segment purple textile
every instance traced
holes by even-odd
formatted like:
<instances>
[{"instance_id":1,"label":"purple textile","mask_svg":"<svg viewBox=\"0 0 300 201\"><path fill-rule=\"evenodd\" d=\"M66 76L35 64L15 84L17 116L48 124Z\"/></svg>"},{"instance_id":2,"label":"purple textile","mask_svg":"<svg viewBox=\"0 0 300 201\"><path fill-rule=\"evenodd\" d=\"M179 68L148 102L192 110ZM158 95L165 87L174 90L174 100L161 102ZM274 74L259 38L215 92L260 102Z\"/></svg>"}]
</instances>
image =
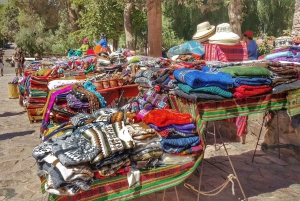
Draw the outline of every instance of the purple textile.
<instances>
[{"instance_id":1,"label":"purple textile","mask_svg":"<svg viewBox=\"0 0 300 201\"><path fill-rule=\"evenodd\" d=\"M174 129L181 132L186 133L194 133L196 128L195 124L189 124L181 125L171 124L167 126L163 127L157 127L157 126L153 124L149 124L149 126L157 131L163 131L167 129Z\"/></svg>"}]
</instances>

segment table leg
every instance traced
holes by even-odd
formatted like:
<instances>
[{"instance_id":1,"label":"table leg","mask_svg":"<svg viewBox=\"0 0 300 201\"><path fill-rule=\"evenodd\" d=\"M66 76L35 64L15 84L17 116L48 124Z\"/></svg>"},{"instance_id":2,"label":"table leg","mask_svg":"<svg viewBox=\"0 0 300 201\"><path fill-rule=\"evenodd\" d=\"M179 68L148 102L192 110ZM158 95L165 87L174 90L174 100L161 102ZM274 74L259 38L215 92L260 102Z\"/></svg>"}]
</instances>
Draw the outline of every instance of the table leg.
<instances>
[{"instance_id":1,"label":"table leg","mask_svg":"<svg viewBox=\"0 0 300 201\"><path fill-rule=\"evenodd\" d=\"M257 140L256 146L254 151L252 159L252 163L253 163L257 148L260 138L262 131L266 116L267 116L267 113L265 113L263 117L263 120L260 130Z\"/></svg>"},{"instance_id":2,"label":"table leg","mask_svg":"<svg viewBox=\"0 0 300 201\"><path fill-rule=\"evenodd\" d=\"M247 200L247 198L245 194L241 184L238 177L232 162L227 150L227 149L220 133L219 129L216 130L218 130L218 134L222 142L222 144L226 153L228 159L231 167L233 171L234 175L235 176L241 191L245 201Z\"/></svg>"},{"instance_id":3,"label":"table leg","mask_svg":"<svg viewBox=\"0 0 300 201\"><path fill-rule=\"evenodd\" d=\"M205 153L204 151L203 158L203 159L201 163L201 170L199 178L199 183L198 190L197 201L200 201L200 194L202 179L203 171L204 157Z\"/></svg>"},{"instance_id":4,"label":"table leg","mask_svg":"<svg viewBox=\"0 0 300 201\"><path fill-rule=\"evenodd\" d=\"M277 116L277 141L278 139L277 144L280 145L279 138L280 140L279 135L279 112L278 111L276 112ZM278 145L278 156L280 160L280 148Z\"/></svg>"}]
</instances>

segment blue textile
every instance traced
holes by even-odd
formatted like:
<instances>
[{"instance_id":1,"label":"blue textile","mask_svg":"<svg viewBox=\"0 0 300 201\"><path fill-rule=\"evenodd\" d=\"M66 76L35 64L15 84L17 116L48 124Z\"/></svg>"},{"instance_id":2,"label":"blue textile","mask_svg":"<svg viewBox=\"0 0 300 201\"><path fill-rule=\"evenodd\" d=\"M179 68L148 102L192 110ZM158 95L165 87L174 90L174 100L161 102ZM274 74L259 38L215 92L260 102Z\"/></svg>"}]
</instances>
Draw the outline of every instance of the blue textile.
<instances>
[{"instance_id":1,"label":"blue textile","mask_svg":"<svg viewBox=\"0 0 300 201\"><path fill-rule=\"evenodd\" d=\"M248 60L257 60L258 58L258 47L255 41L253 40L252 39L247 47L248 55Z\"/></svg>"},{"instance_id":2,"label":"blue textile","mask_svg":"<svg viewBox=\"0 0 300 201\"><path fill-rule=\"evenodd\" d=\"M190 148L191 147L199 145L200 141L199 135L194 137L181 138L173 139L162 139L161 144L164 151L170 153L178 153Z\"/></svg>"},{"instance_id":3,"label":"blue textile","mask_svg":"<svg viewBox=\"0 0 300 201\"><path fill-rule=\"evenodd\" d=\"M214 86L221 87L219 88L225 89L232 88L233 86L233 79L230 74L221 72L215 69L210 68L203 65L202 70L193 70L185 68L181 69L175 70L173 74L177 80L187 84L191 87L196 88Z\"/></svg>"},{"instance_id":4,"label":"blue textile","mask_svg":"<svg viewBox=\"0 0 300 201\"><path fill-rule=\"evenodd\" d=\"M107 48L108 47L106 39L102 39L98 42L94 42L96 46L98 44L99 44L103 47Z\"/></svg>"},{"instance_id":5,"label":"blue textile","mask_svg":"<svg viewBox=\"0 0 300 201\"><path fill-rule=\"evenodd\" d=\"M293 57L294 55L291 51L287 51L285 52L280 52L267 55L264 59L271 60L269 59L274 59L278 57Z\"/></svg>"},{"instance_id":6,"label":"blue textile","mask_svg":"<svg viewBox=\"0 0 300 201\"><path fill-rule=\"evenodd\" d=\"M185 54L189 53L196 54L201 56L205 53L204 46L200 43L198 41L192 40L190 41L189 41L180 45L170 48L167 54L170 57L176 55Z\"/></svg>"},{"instance_id":7,"label":"blue textile","mask_svg":"<svg viewBox=\"0 0 300 201\"><path fill-rule=\"evenodd\" d=\"M107 106L106 102L104 98L100 93L96 91L96 87L93 85L91 81L86 81L84 84L84 88L89 91L95 94L99 99L101 104L101 108L105 108Z\"/></svg>"},{"instance_id":8,"label":"blue textile","mask_svg":"<svg viewBox=\"0 0 300 201\"><path fill-rule=\"evenodd\" d=\"M269 85L271 84L271 80L268 78L242 78L236 77L238 78L233 78L234 82L234 87L238 87L242 85L257 86L265 85Z\"/></svg>"}]
</instances>

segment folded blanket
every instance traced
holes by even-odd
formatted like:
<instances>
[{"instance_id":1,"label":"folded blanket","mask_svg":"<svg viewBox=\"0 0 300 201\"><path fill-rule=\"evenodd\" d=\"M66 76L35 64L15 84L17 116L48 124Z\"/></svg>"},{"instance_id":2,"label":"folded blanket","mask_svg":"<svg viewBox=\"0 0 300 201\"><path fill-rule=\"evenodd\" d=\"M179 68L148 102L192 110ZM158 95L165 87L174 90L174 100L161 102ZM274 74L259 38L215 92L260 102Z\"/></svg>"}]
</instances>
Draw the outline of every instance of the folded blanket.
<instances>
[{"instance_id":1,"label":"folded blanket","mask_svg":"<svg viewBox=\"0 0 300 201\"><path fill-rule=\"evenodd\" d=\"M221 72L228 73L233 77L269 77L270 75L270 71L267 69L263 67L257 66L236 66L232 67L227 67L220 69Z\"/></svg>"},{"instance_id":2,"label":"folded blanket","mask_svg":"<svg viewBox=\"0 0 300 201\"><path fill-rule=\"evenodd\" d=\"M196 88L194 89L190 87L191 86L185 84L179 83L178 85L179 89L183 91L188 94L195 93L206 93L218 95L226 98L230 98L232 97L232 93L228 91L222 89L218 87L210 86L212 87L206 87Z\"/></svg>"},{"instance_id":3,"label":"folded blanket","mask_svg":"<svg viewBox=\"0 0 300 201\"><path fill-rule=\"evenodd\" d=\"M174 91L177 96L187 99L192 102L195 103L201 100L224 100L225 98L221 96L212 94L200 93L196 93L188 94L184 92L181 90L179 90L175 89Z\"/></svg>"},{"instance_id":4,"label":"folded blanket","mask_svg":"<svg viewBox=\"0 0 300 201\"><path fill-rule=\"evenodd\" d=\"M284 52L280 52L267 55L264 59L269 60L274 59L278 57L293 57L294 55L291 51L288 51Z\"/></svg>"},{"instance_id":5,"label":"folded blanket","mask_svg":"<svg viewBox=\"0 0 300 201\"><path fill-rule=\"evenodd\" d=\"M297 80L297 81L285 84L282 84L277 86L272 89L272 91L274 94L279 93L286 91L287 91L300 88L300 80Z\"/></svg>"},{"instance_id":6,"label":"folded blanket","mask_svg":"<svg viewBox=\"0 0 300 201\"><path fill-rule=\"evenodd\" d=\"M161 141L161 145L162 145L164 151L168 153L178 153L188 149L195 146L199 145L200 141L200 140L199 136L196 136L192 137L185 138L171 139L164 139Z\"/></svg>"},{"instance_id":7,"label":"folded blanket","mask_svg":"<svg viewBox=\"0 0 300 201\"><path fill-rule=\"evenodd\" d=\"M234 82L234 86L237 87L238 87L242 85L257 86L265 85L269 85L271 84L271 80L268 78L244 78L236 77L238 78L233 78Z\"/></svg>"},{"instance_id":8,"label":"folded blanket","mask_svg":"<svg viewBox=\"0 0 300 201\"><path fill-rule=\"evenodd\" d=\"M148 113L144 118L143 120L146 124L150 124L151 123L156 125L157 126L161 127L166 126L172 124L188 124L194 122L194 121L191 115L190 114L182 113L179 112L175 110L169 109L163 109L159 110L153 110Z\"/></svg>"},{"instance_id":9,"label":"folded blanket","mask_svg":"<svg viewBox=\"0 0 300 201\"><path fill-rule=\"evenodd\" d=\"M297 78L289 77L291 78L283 77L285 78L280 78L272 79L272 86L274 87L284 84L292 83L297 81Z\"/></svg>"},{"instance_id":10,"label":"folded blanket","mask_svg":"<svg viewBox=\"0 0 300 201\"><path fill-rule=\"evenodd\" d=\"M243 98L258 95L270 92L272 89L273 88L267 85L259 86L252 86L242 85L242 86L235 88L235 93L232 95L237 98Z\"/></svg>"},{"instance_id":11,"label":"folded blanket","mask_svg":"<svg viewBox=\"0 0 300 201\"><path fill-rule=\"evenodd\" d=\"M179 69L174 71L174 75L176 79L188 85L193 88L207 87L210 86L217 86L223 89L227 89L233 86L233 80L230 74L221 72L219 71L215 71L208 67L204 66L203 65L202 70L194 70L183 68L185 69Z\"/></svg>"}]
</instances>

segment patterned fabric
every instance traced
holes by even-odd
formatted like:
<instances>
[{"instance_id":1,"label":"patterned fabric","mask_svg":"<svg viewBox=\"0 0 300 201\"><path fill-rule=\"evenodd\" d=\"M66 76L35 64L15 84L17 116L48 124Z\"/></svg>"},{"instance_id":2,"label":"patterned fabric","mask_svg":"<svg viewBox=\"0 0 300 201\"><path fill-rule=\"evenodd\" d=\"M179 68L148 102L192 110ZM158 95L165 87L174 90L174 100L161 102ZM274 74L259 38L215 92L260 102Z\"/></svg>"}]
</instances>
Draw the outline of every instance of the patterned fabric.
<instances>
[{"instance_id":1,"label":"patterned fabric","mask_svg":"<svg viewBox=\"0 0 300 201\"><path fill-rule=\"evenodd\" d=\"M188 149L194 146L196 146L200 144L200 140L199 136L195 136L193 137L181 138L173 139L169 139L167 138L162 140L161 143L162 146L164 151L168 153L178 153Z\"/></svg>"},{"instance_id":2,"label":"patterned fabric","mask_svg":"<svg viewBox=\"0 0 300 201\"><path fill-rule=\"evenodd\" d=\"M203 66L201 71L199 70L182 69L176 70L174 71L174 75L177 80L189 85L190 87L195 88L205 87L212 86L217 86L223 89L227 89L228 87L233 85L233 80L230 74L225 73L218 71L218 70Z\"/></svg>"},{"instance_id":3,"label":"patterned fabric","mask_svg":"<svg viewBox=\"0 0 300 201\"><path fill-rule=\"evenodd\" d=\"M294 116L300 114L300 89L294 89L296 90L292 90L287 92L287 96L286 99L287 97L288 107L287 112L289 116Z\"/></svg>"},{"instance_id":4,"label":"patterned fabric","mask_svg":"<svg viewBox=\"0 0 300 201\"><path fill-rule=\"evenodd\" d=\"M229 45L231 46L226 45L208 44L210 43L203 44L205 51L204 59L207 61L215 61L230 62L247 61L248 59L247 47L246 46L243 42L238 43L240 44L234 45Z\"/></svg>"},{"instance_id":5,"label":"patterned fabric","mask_svg":"<svg viewBox=\"0 0 300 201\"><path fill-rule=\"evenodd\" d=\"M83 102L78 99L72 94L68 94L66 97L67 102L69 107L72 108L87 108L89 107L89 103L87 102Z\"/></svg>"},{"instance_id":6,"label":"patterned fabric","mask_svg":"<svg viewBox=\"0 0 300 201\"><path fill-rule=\"evenodd\" d=\"M91 146L90 142L86 139L82 137L77 138L70 134L69 135L65 135L54 141L52 145L52 152L59 160L64 166L69 166L76 165L92 161L100 152L101 150L96 146Z\"/></svg>"},{"instance_id":7,"label":"patterned fabric","mask_svg":"<svg viewBox=\"0 0 300 201\"><path fill-rule=\"evenodd\" d=\"M86 124L88 124L94 121L95 119L93 115L89 114L80 113L70 118L70 122L75 126L78 127L82 126Z\"/></svg>"},{"instance_id":8,"label":"patterned fabric","mask_svg":"<svg viewBox=\"0 0 300 201\"><path fill-rule=\"evenodd\" d=\"M199 41L192 40L190 41L189 41L180 45L170 48L168 52L167 53L168 57L171 57L175 55L185 54L189 53L196 54L202 56L205 52L204 48L201 43L197 42Z\"/></svg>"}]
</instances>

